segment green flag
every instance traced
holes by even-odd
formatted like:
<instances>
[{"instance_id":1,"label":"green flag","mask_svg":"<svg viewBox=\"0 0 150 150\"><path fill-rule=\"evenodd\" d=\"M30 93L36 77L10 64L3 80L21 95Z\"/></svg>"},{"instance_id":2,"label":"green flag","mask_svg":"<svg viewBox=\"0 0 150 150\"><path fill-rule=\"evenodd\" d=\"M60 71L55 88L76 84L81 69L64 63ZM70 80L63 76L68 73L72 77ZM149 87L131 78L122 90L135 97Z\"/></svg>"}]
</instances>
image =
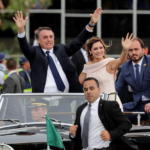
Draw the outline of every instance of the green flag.
<instances>
[{"instance_id":1,"label":"green flag","mask_svg":"<svg viewBox=\"0 0 150 150\"><path fill-rule=\"evenodd\" d=\"M49 118L47 114L46 115L46 120L47 134L47 146L53 146L64 149L65 150L64 146L62 142L61 137L55 128L52 122Z\"/></svg>"}]
</instances>

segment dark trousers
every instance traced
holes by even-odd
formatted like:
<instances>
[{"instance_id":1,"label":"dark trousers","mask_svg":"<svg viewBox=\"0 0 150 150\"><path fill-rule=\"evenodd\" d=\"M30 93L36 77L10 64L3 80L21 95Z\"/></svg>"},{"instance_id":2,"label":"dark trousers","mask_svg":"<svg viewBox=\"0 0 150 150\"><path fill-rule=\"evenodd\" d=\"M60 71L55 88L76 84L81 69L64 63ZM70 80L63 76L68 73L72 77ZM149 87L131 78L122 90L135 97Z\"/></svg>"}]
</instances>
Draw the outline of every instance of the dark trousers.
<instances>
[{"instance_id":1,"label":"dark trousers","mask_svg":"<svg viewBox=\"0 0 150 150\"><path fill-rule=\"evenodd\" d=\"M117 147L115 143L111 142L109 146L110 147L98 149L93 149L96 150L117 150Z\"/></svg>"},{"instance_id":2,"label":"dark trousers","mask_svg":"<svg viewBox=\"0 0 150 150\"><path fill-rule=\"evenodd\" d=\"M144 110L145 105L148 103L150 103L150 101L142 101L140 100L136 107L132 109L125 109L124 107L124 112L145 112L145 115L141 115L141 120L143 120L148 119L148 123L150 126L150 113L146 113ZM132 123L137 122L137 115L127 115L127 116Z\"/></svg>"}]
</instances>

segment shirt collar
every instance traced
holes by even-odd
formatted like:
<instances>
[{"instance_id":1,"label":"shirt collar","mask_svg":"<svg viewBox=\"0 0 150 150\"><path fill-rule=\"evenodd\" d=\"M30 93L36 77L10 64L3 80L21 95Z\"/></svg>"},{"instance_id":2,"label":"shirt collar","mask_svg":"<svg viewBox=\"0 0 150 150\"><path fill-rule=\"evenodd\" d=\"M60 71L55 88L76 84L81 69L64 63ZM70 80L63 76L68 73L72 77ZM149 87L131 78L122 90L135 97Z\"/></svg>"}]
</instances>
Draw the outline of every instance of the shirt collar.
<instances>
[{"instance_id":1,"label":"shirt collar","mask_svg":"<svg viewBox=\"0 0 150 150\"><path fill-rule=\"evenodd\" d=\"M10 71L8 74L9 77L12 73L17 73L16 70L12 70L14 71Z\"/></svg>"},{"instance_id":2,"label":"shirt collar","mask_svg":"<svg viewBox=\"0 0 150 150\"><path fill-rule=\"evenodd\" d=\"M140 65L138 66L141 67L143 61L144 55L141 60L136 64ZM135 66L136 63L135 63L132 61L133 66Z\"/></svg>"},{"instance_id":3,"label":"shirt collar","mask_svg":"<svg viewBox=\"0 0 150 150\"><path fill-rule=\"evenodd\" d=\"M51 53L49 54L53 54L53 48L49 50L43 49L42 47L42 49L45 54L47 50L48 51Z\"/></svg>"},{"instance_id":4,"label":"shirt collar","mask_svg":"<svg viewBox=\"0 0 150 150\"><path fill-rule=\"evenodd\" d=\"M91 106L98 105L100 98L100 97L97 99L92 103L89 103L88 101L88 105L91 104Z\"/></svg>"},{"instance_id":5,"label":"shirt collar","mask_svg":"<svg viewBox=\"0 0 150 150\"><path fill-rule=\"evenodd\" d=\"M80 49L82 53L87 54L87 51L82 48Z\"/></svg>"}]
</instances>

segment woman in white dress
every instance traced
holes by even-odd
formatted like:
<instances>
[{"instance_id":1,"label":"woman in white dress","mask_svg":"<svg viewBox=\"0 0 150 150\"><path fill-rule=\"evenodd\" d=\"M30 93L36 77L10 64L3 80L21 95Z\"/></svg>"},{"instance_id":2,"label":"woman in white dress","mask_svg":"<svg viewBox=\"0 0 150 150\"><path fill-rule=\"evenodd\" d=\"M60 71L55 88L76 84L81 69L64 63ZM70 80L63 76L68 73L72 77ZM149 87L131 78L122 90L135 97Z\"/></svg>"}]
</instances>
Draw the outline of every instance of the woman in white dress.
<instances>
[{"instance_id":1,"label":"woman in white dress","mask_svg":"<svg viewBox=\"0 0 150 150\"><path fill-rule=\"evenodd\" d=\"M84 79L88 77L92 77L96 78L99 82L101 91L101 93L111 93L116 92L115 89L115 83L114 77L116 69L126 61L129 49L134 40L133 34L132 33L129 37L129 32L126 36L126 39L122 38L122 45L123 49L121 53L120 58L116 59L112 58L106 58L105 51L107 50L105 49L111 46L107 46L103 41L103 40L97 37L92 37L86 44L86 49L88 54L89 62L84 65L84 68L82 72L79 77L80 84L83 84ZM122 103L121 102L118 96L117 97L117 102L118 102L121 109L123 111ZM109 96L109 100L114 100L114 96L112 95L113 96Z\"/></svg>"}]
</instances>

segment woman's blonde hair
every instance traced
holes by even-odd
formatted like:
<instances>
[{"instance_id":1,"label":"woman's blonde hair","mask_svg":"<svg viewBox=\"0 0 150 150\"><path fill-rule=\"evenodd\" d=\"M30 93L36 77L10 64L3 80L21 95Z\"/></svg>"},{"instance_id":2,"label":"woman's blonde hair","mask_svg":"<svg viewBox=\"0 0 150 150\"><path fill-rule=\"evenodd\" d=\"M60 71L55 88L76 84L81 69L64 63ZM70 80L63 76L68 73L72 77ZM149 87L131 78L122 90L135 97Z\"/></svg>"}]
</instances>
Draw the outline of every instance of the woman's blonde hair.
<instances>
[{"instance_id":1,"label":"woman's blonde hair","mask_svg":"<svg viewBox=\"0 0 150 150\"><path fill-rule=\"evenodd\" d=\"M105 52L103 57L104 59L107 58L106 52L107 48L109 48L112 44L111 43L108 45L105 44L103 40L98 37L95 36L91 38L86 42L86 50L88 54L88 59L91 61L94 59L90 52L92 48L93 44L99 42L103 45Z\"/></svg>"}]
</instances>

